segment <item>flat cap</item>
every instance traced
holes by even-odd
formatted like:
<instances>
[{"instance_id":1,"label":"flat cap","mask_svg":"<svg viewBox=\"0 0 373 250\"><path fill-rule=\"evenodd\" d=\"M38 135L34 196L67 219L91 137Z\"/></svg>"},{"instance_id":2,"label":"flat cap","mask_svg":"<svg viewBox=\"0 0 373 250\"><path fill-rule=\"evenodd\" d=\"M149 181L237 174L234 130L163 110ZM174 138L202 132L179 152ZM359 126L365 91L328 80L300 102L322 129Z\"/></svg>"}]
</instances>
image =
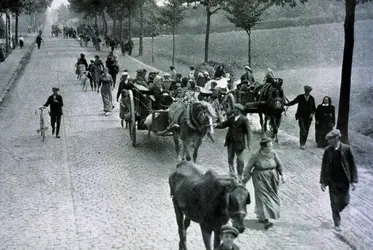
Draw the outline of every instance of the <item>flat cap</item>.
<instances>
[{"instance_id":1,"label":"flat cap","mask_svg":"<svg viewBox=\"0 0 373 250\"><path fill-rule=\"evenodd\" d=\"M312 91L312 87L311 87L307 85L304 86L304 91L308 92Z\"/></svg>"},{"instance_id":2,"label":"flat cap","mask_svg":"<svg viewBox=\"0 0 373 250\"><path fill-rule=\"evenodd\" d=\"M235 103L234 106L234 108L236 108L242 111L244 111L244 109L243 105L239 103Z\"/></svg>"},{"instance_id":3,"label":"flat cap","mask_svg":"<svg viewBox=\"0 0 373 250\"><path fill-rule=\"evenodd\" d=\"M52 91L59 91L59 88L55 87L52 87Z\"/></svg>"},{"instance_id":4,"label":"flat cap","mask_svg":"<svg viewBox=\"0 0 373 250\"><path fill-rule=\"evenodd\" d=\"M235 227L234 227L227 225L225 225L221 227L221 232L222 234L227 233L233 234L236 238L239 234L238 228L237 230Z\"/></svg>"},{"instance_id":5,"label":"flat cap","mask_svg":"<svg viewBox=\"0 0 373 250\"><path fill-rule=\"evenodd\" d=\"M341 137L341 133L340 130L336 129L334 129L328 133L325 137L325 139L328 139L326 140L331 139L337 137Z\"/></svg>"},{"instance_id":6,"label":"flat cap","mask_svg":"<svg viewBox=\"0 0 373 250\"><path fill-rule=\"evenodd\" d=\"M126 71L124 71L120 74L123 75L128 75L130 74Z\"/></svg>"}]
</instances>

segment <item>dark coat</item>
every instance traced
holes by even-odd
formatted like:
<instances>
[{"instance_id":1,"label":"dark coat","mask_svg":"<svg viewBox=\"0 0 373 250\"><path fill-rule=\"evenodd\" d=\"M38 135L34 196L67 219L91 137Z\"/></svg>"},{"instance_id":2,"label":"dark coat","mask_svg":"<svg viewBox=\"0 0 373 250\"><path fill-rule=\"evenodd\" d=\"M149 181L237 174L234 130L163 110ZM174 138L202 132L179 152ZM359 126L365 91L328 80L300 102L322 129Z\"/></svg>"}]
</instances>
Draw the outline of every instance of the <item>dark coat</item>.
<instances>
[{"instance_id":1,"label":"dark coat","mask_svg":"<svg viewBox=\"0 0 373 250\"><path fill-rule=\"evenodd\" d=\"M316 109L315 100L313 96L309 95L309 99L308 102L306 101L305 96L304 94L300 94L292 101L287 104L287 106L291 106L295 104L298 104L297 111L295 115L295 117L298 121L299 118L306 118L315 113Z\"/></svg>"},{"instance_id":2,"label":"dark coat","mask_svg":"<svg viewBox=\"0 0 373 250\"><path fill-rule=\"evenodd\" d=\"M241 81L241 82L245 80L246 80L250 83L254 83L255 81L255 80L252 74L247 72L243 74L240 79Z\"/></svg>"},{"instance_id":3,"label":"dark coat","mask_svg":"<svg viewBox=\"0 0 373 250\"><path fill-rule=\"evenodd\" d=\"M36 39L36 43L39 44L43 41L43 40L39 34Z\"/></svg>"},{"instance_id":4,"label":"dark coat","mask_svg":"<svg viewBox=\"0 0 373 250\"><path fill-rule=\"evenodd\" d=\"M49 96L49 97L47 101L44 105L46 107L48 107L50 104L50 115L61 115L63 114L62 109L63 104L63 100L62 96L57 94L55 99L54 100L54 95Z\"/></svg>"},{"instance_id":5,"label":"dark coat","mask_svg":"<svg viewBox=\"0 0 373 250\"><path fill-rule=\"evenodd\" d=\"M358 178L357 169L354 158L354 155L350 146L345 144L341 143L341 163L344 171L350 183L356 183L358 182ZM333 146L328 146L325 150L323 155L321 172L320 177L320 183L323 184L328 185L330 180L330 176L332 165Z\"/></svg>"},{"instance_id":6,"label":"dark coat","mask_svg":"<svg viewBox=\"0 0 373 250\"><path fill-rule=\"evenodd\" d=\"M86 69L88 69L88 64L85 58L80 58L78 62L78 65L81 64L85 65Z\"/></svg>"},{"instance_id":7,"label":"dark coat","mask_svg":"<svg viewBox=\"0 0 373 250\"><path fill-rule=\"evenodd\" d=\"M219 124L218 124L216 128L224 128L229 127L226 135L225 142L224 146L228 146L233 145L233 146L236 151L240 151L244 150L246 146L245 143L245 139L247 135L250 135L250 127L249 122L247 118L241 115L238 119L239 120L235 121L235 117L231 117L225 121Z\"/></svg>"}]
</instances>

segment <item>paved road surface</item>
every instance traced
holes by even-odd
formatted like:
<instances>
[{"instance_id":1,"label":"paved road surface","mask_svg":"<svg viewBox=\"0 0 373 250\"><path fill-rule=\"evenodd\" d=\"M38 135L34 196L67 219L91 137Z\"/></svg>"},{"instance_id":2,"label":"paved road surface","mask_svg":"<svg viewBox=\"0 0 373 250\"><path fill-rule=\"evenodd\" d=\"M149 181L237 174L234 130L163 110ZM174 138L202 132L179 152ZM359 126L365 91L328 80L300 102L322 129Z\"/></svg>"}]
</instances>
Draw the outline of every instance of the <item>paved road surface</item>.
<instances>
[{"instance_id":1,"label":"paved road surface","mask_svg":"<svg viewBox=\"0 0 373 250\"><path fill-rule=\"evenodd\" d=\"M118 113L118 104L111 116L103 116L101 96L93 91L83 92L74 74L74 64L80 52L84 51L88 60L97 53L91 48L81 48L77 41L48 37L41 51L35 50L23 75L0 108L1 133L0 148L0 249L97 249L101 250L112 249L177 249L178 243L177 227L167 182L169 174L177 164L172 139L152 137L148 140L145 131L138 136L139 146L135 149L130 144L128 132L121 128ZM236 242L244 249L373 249L373 229L372 174L360 169L361 182L358 190L353 193L350 205L343 214L344 232L337 237L333 232L328 195L319 190L318 178L322 151L318 149L298 150L297 138L282 135L278 152L283 161L288 180L281 188L282 211L281 217L270 230L264 231L261 225L255 223L254 204L250 205L246 223L248 228ZM36 133L38 126L38 116L34 114L34 109L45 102L51 91L52 86L58 86L65 102L61 139L57 139L49 133L44 144ZM225 131L216 131L216 144L204 141L200 151L199 164L221 172L227 171L226 152L223 143ZM187 232L189 249L198 250L204 248L198 225L193 223ZM136 69L143 66L131 58L121 56L120 62L133 76ZM108 50L98 52L105 61ZM254 138L253 146L258 147L258 138ZM252 183L247 186L253 195Z\"/></svg>"}]
</instances>

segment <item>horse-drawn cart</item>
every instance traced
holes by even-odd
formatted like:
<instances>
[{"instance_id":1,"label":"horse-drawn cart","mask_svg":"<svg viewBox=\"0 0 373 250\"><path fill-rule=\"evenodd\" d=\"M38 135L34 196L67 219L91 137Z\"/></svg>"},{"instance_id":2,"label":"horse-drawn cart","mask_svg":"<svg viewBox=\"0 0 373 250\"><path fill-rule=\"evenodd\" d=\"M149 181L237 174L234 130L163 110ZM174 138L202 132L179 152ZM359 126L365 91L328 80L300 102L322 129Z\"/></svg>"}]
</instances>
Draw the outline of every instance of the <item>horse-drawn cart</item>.
<instances>
[{"instance_id":1,"label":"horse-drawn cart","mask_svg":"<svg viewBox=\"0 0 373 250\"><path fill-rule=\"evenodd\" d=\"M138 130L147 130L149 137L151 132L152 132L159 136L173 136L172 132L167 130L169 125L168 108L172 103L172 98L169 94L165 93L160 98L160 100L156 100L155 96L151 94L151 91L146 87L142 85L137 84L133 84L133 88L128 91L129 96L128 100L129 112L129 116L127 120L129 132L133 147L136 146L136 134ZM157 101L160 101L160 105L161 109L155 109Z\"/></svg>"}]
</instances>

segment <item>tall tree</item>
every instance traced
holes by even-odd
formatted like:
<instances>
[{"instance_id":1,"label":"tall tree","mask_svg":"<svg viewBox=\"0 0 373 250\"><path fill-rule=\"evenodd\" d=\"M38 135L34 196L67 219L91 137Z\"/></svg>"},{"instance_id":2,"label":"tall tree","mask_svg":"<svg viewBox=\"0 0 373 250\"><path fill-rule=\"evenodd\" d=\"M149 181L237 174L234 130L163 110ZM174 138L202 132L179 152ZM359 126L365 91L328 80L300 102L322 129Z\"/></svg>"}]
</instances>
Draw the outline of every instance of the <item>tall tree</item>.
<instances>
[{"instance_id":1,"label":"tall tree","mask_svg":"<svg viewBox=\"0 0 373 250\"><path fill-rule=\"evenodd\" d=\"M349 126L350 97L351 85L351 76L353 59L354 41L354 33L355 15L356 5L359 3L365 3L373 0L345 0L345 10L344 33L344 47L342 67L341 78L340 94L339 99L339 105L337 123L337 127L341 132L342 136L341 141L348 144L349 142L348 130Z\"/></svg>"},{"instance_id":2,"label":"tall tree","mask_svg":"<svg viewBox=\"0 0 373 250\"><path fill-rule=\"evenodd\" d=\"M236 27L241 28L245 30L248 36L248 62L251 67L251 29L262 20L260 18L264 11L274 4L273 2L263 3L263 1L257 0L248 1L246 0L231 0L223 9L229 14L226 15L228 20L233 23Z\"/></svg>"},{"instance_id":3,"label":"tall tree","mask_svg":"<svg viewBox=\"0 0 373 250\"><path fill-rule=\"evenodd\" d=\"M175 54L176 50L175 39L175 32L177 27L181 22L183 19L183 13L185 9L182 4L182 0L168 0L165 4L165 6L160 9L160 17L159 21L161 25L162 24L172 28L172 34L173 40L172 38L173 43L172 50L172 65L176 64L175 63Z\"/></svg>"},{"instance_id":4,"label":"tall tree","mask_svg":"<svg viewBox=\"0 0 373 250\"><path fill-rule=\"evenodd\" d=\"M139 52L138 56L142 56L143 54L143 46L144 28L144 16L143 9L145 1L146 0L139 0L140 18L140 29L139 46Z\"/></svg>"},{"instance_id":5,"label":"tall tree","mask_svg":"<svg viewBox=\"0 0 373 250\"><path fill-rule=\"evenodd\" d=\"M185 2L189 5L190 3L194 3L196 7L198 2L200 6L201 5L204 6L206 11L206 25L205 38L205 42L204 61L208 63L209 55L209 42L210 34L211 20L211 16L216 13L220 10L226 5L228 0L204 0L197 2L199 1L191 0L187 0L183 2Z\"/></svg>"}]
</instances>

